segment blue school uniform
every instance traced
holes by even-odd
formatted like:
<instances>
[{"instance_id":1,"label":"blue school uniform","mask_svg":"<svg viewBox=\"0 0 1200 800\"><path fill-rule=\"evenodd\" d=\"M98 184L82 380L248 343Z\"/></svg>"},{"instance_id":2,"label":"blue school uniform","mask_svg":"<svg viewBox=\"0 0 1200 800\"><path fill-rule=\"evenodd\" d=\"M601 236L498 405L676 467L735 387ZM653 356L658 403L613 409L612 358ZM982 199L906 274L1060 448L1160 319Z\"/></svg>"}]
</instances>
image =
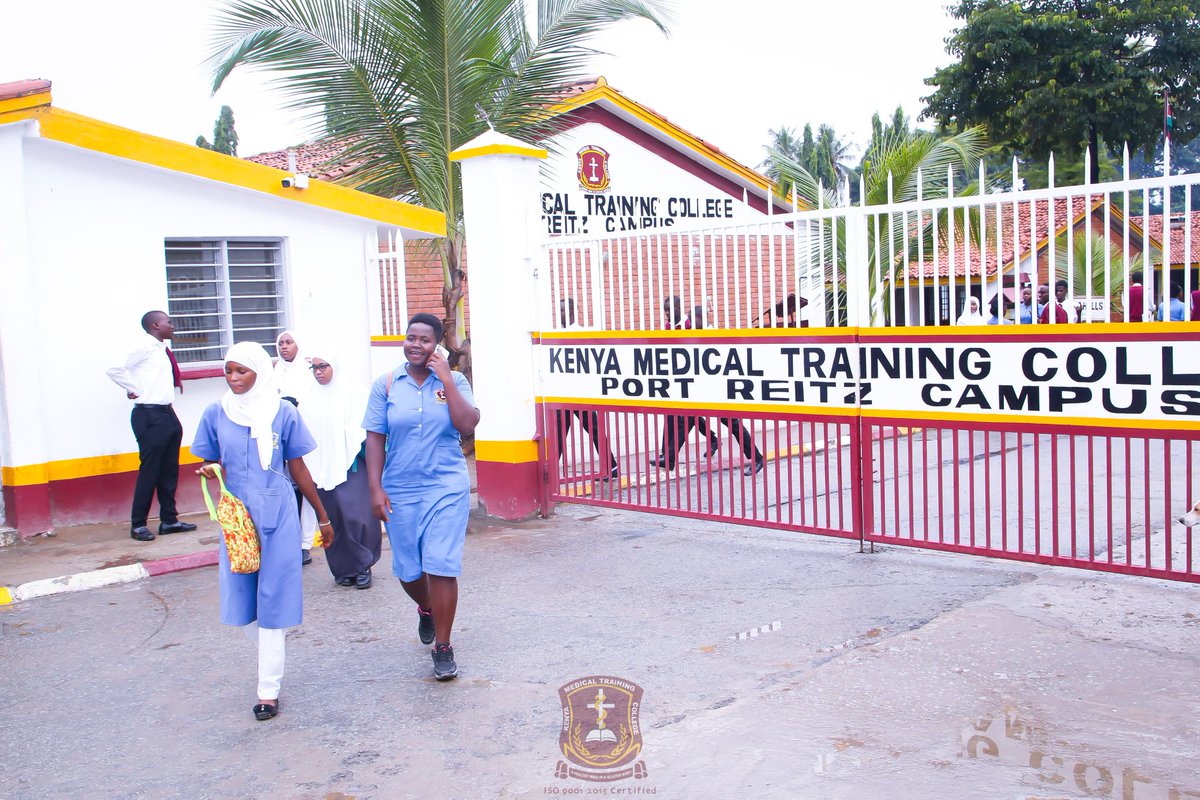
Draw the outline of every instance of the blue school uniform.
<instances>
[{"instance_id":1,"label":"blue school uniform","mask_svg":"<svg viewBox=\"0 0 1200 800\"><path fill-rule=\"evenodd\" d=\"M295 496L285 462L302 456L316 449L316 442L301 420L298 411L288 402L282 401L272 425L274 447L269 471L262 469L256 443L250 436L250 428L232 422L218 402L209 406L201 418L191 452L202 459L221 463L227 488L245 504L258 532L261 546L261 565L258 572L251 574L232 574L223 540L219 552L219 577L221 622L232 625L245 625L256 620L261 628L285 628L302 624L301 532Z\"/></svg>"},{"instance_id":2,"label":"blue school uniform","mask_svg":"<svg viewBox=\"0 0 1200 800\"><path fill-rule=\"evenodd\" d=\"M387 374L373 382L363 423L365 430L388 436L381 484L393 508L386 525L392 551L394 575L404 582L416 580L424 573L454 578L461 574L461 558L469 512L470 482L459 433L451 421L444 383L431 371L421 386L408 375L408 364L395 370L389 391ZM469 405L474 405L473 391L463 374L453 372L454 383Z\"/></svg>"}]
</instances>

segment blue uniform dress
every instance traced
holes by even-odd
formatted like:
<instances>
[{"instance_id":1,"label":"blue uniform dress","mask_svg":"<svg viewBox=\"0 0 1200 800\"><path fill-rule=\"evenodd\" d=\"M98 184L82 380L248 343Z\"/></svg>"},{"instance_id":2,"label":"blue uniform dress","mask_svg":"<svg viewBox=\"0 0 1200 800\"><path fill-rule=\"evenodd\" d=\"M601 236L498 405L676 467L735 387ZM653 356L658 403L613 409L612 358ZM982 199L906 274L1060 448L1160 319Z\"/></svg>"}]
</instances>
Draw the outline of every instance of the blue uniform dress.
<instances>
[{"instance_id":1,"label":"blue uniform dress","mask_svg":"<svg viewBox=\"0 0 1200 800\"><path fill-rule=\"evenodd\" d=\"M372 385L363 425L366 430L388 436L382 484L393 508L386 526L392 550L394 575L406 583L418 579L422 573L454 578L461 574L461 558L469 512L470 480L458 430L452 425L443 382L432 372L420 386L407 373L408 364L394 371L390 392L387 388L388 375L381 376ZM474 405L473 391L465 377L454 371L454 383L469 405Z\"/></svg>"},{"instance_id":2,"label":"blue uniform dress","mask_svg":"<svg viewBox=\"0 0 1200 800\"><path fill-rule=\"evenodd\" d=\"M257 529L261 545L261 566L256 574L236 574L231 572L223 538L219 555L219 577L221 622L232 625L245 625L256 620L261 628L284 628L300 625L302 620L301 532L295 496L285 462L302 456L316 449L316 442L301 420L298 411L288 402L282 401L272 425L274 444L270 469L262 470L256 443L250 438L250 428L233 423L218 403L209 406L201 418L191 452L202 459L221 463L227 488L245 504Z\"/></svg>"}]
</instances>

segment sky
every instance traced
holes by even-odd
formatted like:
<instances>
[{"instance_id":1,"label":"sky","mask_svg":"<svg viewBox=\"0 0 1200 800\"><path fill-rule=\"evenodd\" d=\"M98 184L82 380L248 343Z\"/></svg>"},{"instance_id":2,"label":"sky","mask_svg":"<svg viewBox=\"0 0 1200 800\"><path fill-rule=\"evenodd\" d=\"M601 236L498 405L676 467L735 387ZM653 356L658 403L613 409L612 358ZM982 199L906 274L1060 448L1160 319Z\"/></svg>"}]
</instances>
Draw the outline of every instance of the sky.
<instances>
[{"instance_id":1,"label":"sky","mask_svg":"<svg viewBox=\"0 0 1200 800\"><path fill-rule=\"evenodd\" d=\"M770 128L831 124L843 139L866 145L873 112L889 118L897 104L915 121L922 107L919 98L931 91L922 80L951 61L943 46L955 23L945 12L946 0L735 0L675 0L668 38L645 22L627 22L595 42L607 55L597 57L594 71L629 98L647 106L751 168L762 162ZM0 83L36 77L52 80L55 106L146 133L191 143L199 134L210 138L221 105L232 106L241 156L276 150L312 139L312 128L297 116L281 109L282 99L262 73L237 70L214 96L208 67L213 11L222 0L42 0L13 3L4 11L4 46L0 48Z\"/></svg>"}]
</instances>

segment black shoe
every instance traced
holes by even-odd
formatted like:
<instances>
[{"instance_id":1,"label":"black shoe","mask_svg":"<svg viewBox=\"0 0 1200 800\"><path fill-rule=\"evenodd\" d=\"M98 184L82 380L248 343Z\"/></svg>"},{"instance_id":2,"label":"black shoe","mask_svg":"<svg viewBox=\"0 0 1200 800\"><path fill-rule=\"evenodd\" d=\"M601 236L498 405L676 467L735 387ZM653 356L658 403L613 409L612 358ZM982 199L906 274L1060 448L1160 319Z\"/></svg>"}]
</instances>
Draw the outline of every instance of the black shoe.
<instances>
[{"instance_id":1,"label":"black shoe","mask_svg":"<svg viewBox=\"0 0 1200 800\"><path fill-rule=\"evenodd\" d=\"M671 470L675 469L675 465L669 461L665 456L658 456L654 458L651 458L649 463L653 466L663 469Z\"/></svg>"},{"instance_id":2,"label":"black shoe","mask_svg":"<svg viewBox=\"0 0 1200 800\"><path fill-rule=\"evenodd\" d=\"M434 641L435 633L435 627L432 612L423 610L418 606L419 619L418 630L418 635L422 644L430 644Z\"/></svg>"},{"instance_id":3,"label":"black shoe","mask_svg":"<svg viewBox=\"0 0 1200 800\"><path fill-rule=\"evenodd\" d=\"M716 435L709 438L707 450L705 454L707 456L712 456L718 451L720 442Z\"/></svg>"},{"instance_id":4,"label":"black shoe","mask_svg":"<svg viewBox=\"0 0 1200 800\"><path fill-rule=\"evenodd\" d=\"M307 565L312 563L311 553L309 549L302 549L302 565Z\"/></svg>"},{"instance_id":5,"label":"black shoe","mask_svg":"<svg viewBox=\"0 0 1200 800\"><path fill-rule=\"evenodd\" d=\"M184 532L189 532L197 530L197 525L180 521L175 521L177 522L160 524L158 531L158 536Z\"/></svg>"},{"instance_id":6,"label":"black shoe","mask_svg":"<svg viewBox=\"0 0 1200 800\"><path fill-rule=\"evenodd\" d=\"M743 470L743 474L747 476L751 476L763 470L765 463L764 459L761 458L754 461L754 463L746 465Z\"/></svg>"},{"instance_id":7,"label":"black shoe","mask_svg":"<svg viewBox=\"0 0 1200 800\"><path fill-rule=\"evenodd\" d=\"M444 681L454 678L458 672L451 645L447 644L438 644L433 648L432 657L434 664L434 675L437 680Z\"/></svg>"},{"instance_id":8,"label":"black shoe","mask_svg":"<svg viewBox=\"0 0 1200 800\"><path fill-rule=\"evenodd\" d=\"M367 571L356 576L354 583L355 587L360 590L369 589L372 584L372 576L369 568Z\"/></svg>"},{"instance_id":9,"label":"black shoe","mask_svg":"<svg viewBox=\"0 0 1200 800\"><path fill-rule=\"evenodd\" d=\"M277 698L273 704L263 703L255 704L252 710L257 721L264 721L272 718L277 715L279 708L279 701Z\"/></svg>"},{"instance_id":10,"label":"black shoe","mask_svg":"<svg viewBox=\"0 0 1200 800\"><path fill-rule=\"evenodd\" d=\"M130 534L131 538L140 541L152 541L157 537L145 526L140 526L131 530Z\"/></svg>"},{"instance_id":11,"label":"black shoe","mask_svg":"<svg viewBox=\"0 0 1200 800\"><path fill-rule=\"evenodd\" d=\"M600 479L603 481L619 480L620 476L620 470L617 464L613 464L608 474Z\"/></svg>"},{"instance_id":12,"label":"black shoe","mask_svg":"<svg viewBox=\"0 0 1200 800\"><path fill-rule=\"evenodd\" d=\"M353 576L351 577L341 578L336 581L337 585L344 587L355 586L357 578Z\"/></svg>"}]
</instances>

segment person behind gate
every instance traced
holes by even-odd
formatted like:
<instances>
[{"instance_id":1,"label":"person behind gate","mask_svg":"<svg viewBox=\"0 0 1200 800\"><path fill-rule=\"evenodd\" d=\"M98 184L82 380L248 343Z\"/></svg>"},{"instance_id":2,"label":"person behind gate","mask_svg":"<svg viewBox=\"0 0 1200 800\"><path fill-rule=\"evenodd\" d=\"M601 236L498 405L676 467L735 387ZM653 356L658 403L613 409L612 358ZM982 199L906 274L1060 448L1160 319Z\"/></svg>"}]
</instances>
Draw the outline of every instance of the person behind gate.
<instances>
[{"instance_id":1,"label":"person behind gate","mask_svg":"<svg viewBox=\"0 0 1200 800\"><path fill-rule=\"evenodd\" d=\"M707 440L707 449L704 455L708 458L715 454L719 446L719 439L705 417L667 415L664 420L665 431L660 454L650 460L652 465L670 470L676 467L680 450L684 447L688 435L694 426ZM754 444L752 435L742 421L731 417L722 417L717 420L727 426L734 435L738 436L745 456L749 461L743 469L744 475L752 475L762 470L764 465L763 457ZM702 316L697 314L695 321L682 315L682 305L679 295L664 301L663 309L668 319L668 324L675 329L690 329L703 326Z\"/></svg>"},{"instance_id":2,"label":"person behind gate","mask_svg":"<svg viewBox=\"0 0 1200 800\"><path fill-rule=\"evenodd\" d=\"M695 416L664 415L664 433L658 456L650 458L650 465L673 471L676 467L679 452L684 445L688 435L693 428L697 429L707 440L706 458L715 454L719 446L719 440L712 432L704 418ZM676 295L663 300L663 310L668 329L679 330L692 329L692 320L684 315L680 296Z\"/></svg>"},{"instance_id":3,"label":"person behind gate","mask_svg":"<svg viewBox=\"0 0 1200 800\"><path fill-rule=\"evenodd\" d=\"M470 504L470 482L460 436L473 432L480 418L469 382L461 373L451 371L447 359L435 350L443 332L442 322L431 314L421 313L410 318L404 343L405 365L377 379L372 386L362 427L367 430L366 465L373 514L386 523L393 559L393 571L407 594L418 606L418 637L423 644L435 644L432 653L435 679L447 681L458 674L450 637L457 608L459 577Z\"/></svg>"},{"instance_id":4,"label":"person behind gate","mask_svg":"<svg viewBox=\"0 0 1200 800\"><path fill-rule=\"evenodd\" d=\"M561 457L566 458L565 442L569 434L575 417L578 417L585 432L589 434L597 455L602 462L607 458L608 465L602 476L603 480L615 479L620 476L617 458L604 425L597 412L574 409L567 411L560 410L556 412L558 450ZM563 330L583 330L582 326L576 321L574 301L569 298L560 301L560 320Z\"/></svg>"},{"instance_id":5,"label":"person behind gate","mask_svg":"<svg viewBox=\"0 0 1200 800\"><path fill-rule=\"evenodd\" d=\"M195 531L197 525L179 521L176 499L182 427L173 409L175 389L182 391L181 375L177 362L164 340L173 338L174 328L170 318L164 311L154 310L143 315L141 322L145 335L127 357L123 366L110 368L106 374L124 390L134 405L131 415L131 424L139 450L139 467L131 509L131 539L150 542L156 538L147 526L152 500L157 493L159 508L159 535Z\"/></svg>"}]
</instances>

